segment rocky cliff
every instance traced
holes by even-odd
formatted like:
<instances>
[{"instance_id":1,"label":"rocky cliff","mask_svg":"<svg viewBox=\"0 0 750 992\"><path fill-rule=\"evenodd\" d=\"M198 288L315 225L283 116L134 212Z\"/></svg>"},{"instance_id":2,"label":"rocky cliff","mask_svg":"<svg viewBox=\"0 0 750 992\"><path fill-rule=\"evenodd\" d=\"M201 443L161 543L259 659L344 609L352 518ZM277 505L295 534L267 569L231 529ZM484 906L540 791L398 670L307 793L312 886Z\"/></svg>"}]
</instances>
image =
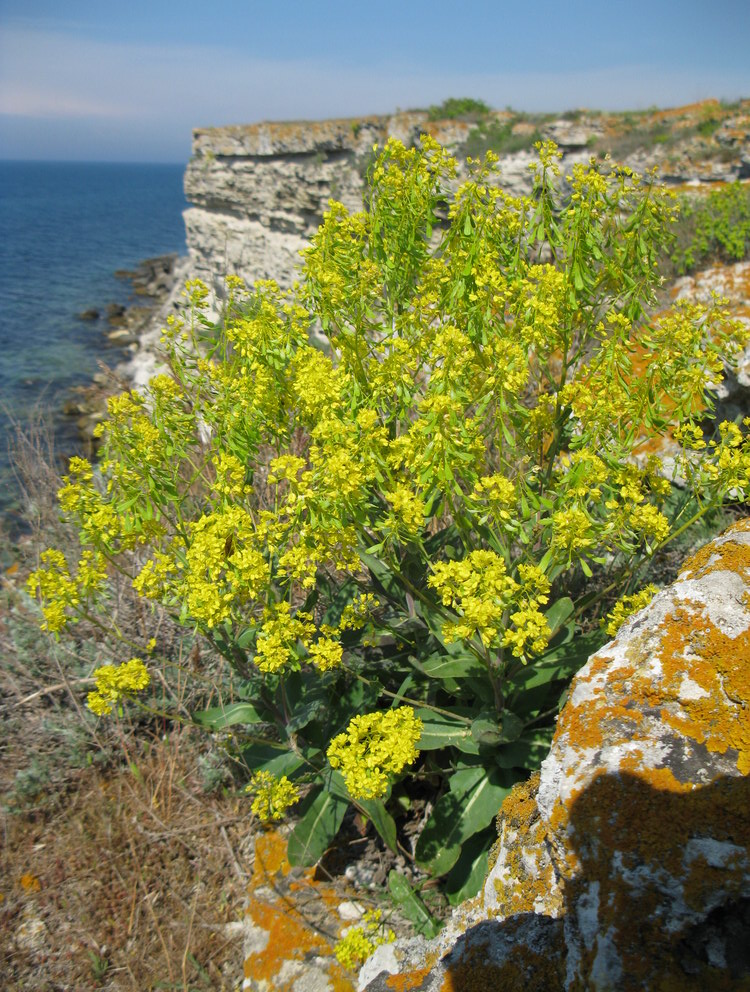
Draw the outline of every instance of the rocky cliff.
<instances>
[{"instance_id":1,"label":"rocky cliff","mask_svg":"<svg viewBox=\"0 0 750 992\"><path fill-rule=\"evenodd\" d=\"M664 179L674 184L728 181L750 175L750 100L729 108L712 101L688 107L630 115L576 112L560 117L493 111L472 120L433 120L427 111L318 122L263 123L194 130L192 157L185 174L185 194L192 205L185 213L191 278L201 278L220 296L226 274L236 273L249 282L270 277L284 287L292 282L300 253L318 227L330 198L343 202L350 210L362 209L363 178L372 159L373 147L394 136L411 147L422 133L430 133L465 165L466 154L480 155L489 147L499 153L502 185L517 195L531 190L529 163L534 157L535 140L553 138L563 151L563 169L569 170L573 162L608 153L639 171L657 165Z\"/></svg>"},{"instance_id":2,"label":"rocky cliff","mask_svg":"<svg viewBox=\"0 0 750 992\"><path fill-rule=\"evenodd\" d=\"M317 229L330 198L341 201L352 211L361 210L363 180L375 143L381 144L393 135L411 146L427 128L443 143L455 145L467 136L469 124L428 124L426 113L315 122L270 123L195 130L193 140L193 155L185 175L186 198L194 205L184 213L192 273L220 293L226 273L237 273L249 283L270 277L283 286L291 284L300 253Z\"/></svg>"}]
</instances>

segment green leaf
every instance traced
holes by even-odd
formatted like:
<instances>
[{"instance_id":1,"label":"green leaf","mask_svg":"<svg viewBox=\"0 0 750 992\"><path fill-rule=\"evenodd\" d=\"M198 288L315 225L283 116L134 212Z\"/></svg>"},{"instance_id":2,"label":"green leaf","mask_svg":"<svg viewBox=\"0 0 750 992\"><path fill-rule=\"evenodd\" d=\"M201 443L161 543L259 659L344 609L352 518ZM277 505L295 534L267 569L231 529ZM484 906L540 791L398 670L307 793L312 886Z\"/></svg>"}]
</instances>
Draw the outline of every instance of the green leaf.
<instances>
[{"instance_id":1,"label":"green leaf","mask_svg":"<svg viewBox=\"0 0 750 992\"><path fill-rule=\"evenodd\" d=\"M255 724L265 722L268 718L261 714L255 706L248 702L240 702L223 706L210 708L201 712L197 712L192 715L194 722L211 730L218 730L239 724Z\"/></svg>"},{"instance_id":2,"label":"green leaf","mask_svg":"<svg viewBox=\"0 0 750 992\"><path fill-rule=\"evenodd\" d=\"M273 745L260 742L254 742L245 746L241 750L242 761L250 771L266 771L278 777L285 775L290 776L305 764L304 758L289 749L284 745ZM304 753L308 760L314 756L314 751Z\"/></svg>"},{"instance_id":3,"label":"green leaf","mask_svg":"<svg viewBox=\"0 0 750 992\"><path fill-rule=\"evenodd\" d=\"M503 711L500 728L501 740L505 742L511 742L517 740L522 733L524 729L525 724L524 720L514 713L506 709Z\"/></svg>"},{"instance_id":4,"label":"green leaf","mask_svg":"<svg viewBox=\"0 0 750 992\"><path fill-rule=\"evenodd\" d=\"M474 896L481 890L487 872L490 848L497 838L494 825L470 838L463 846L460 857L446 877L444 889L452 906L456 905Z\"/></svg>"},{"instance_id":5,"label":"green leaf","mask_svg":"<svg viewBox=\"0 0 750 992\"><path fill-rule=\"evenodd\" d=\"M483 675L486 670L480 661L472 654L468 653L458 658L448 657L443 654L434 654L423 661L412 660L414 665L428 677L438 679L475 677Z\"/></svg>"},{"instance_id":6,"label":"green leaf","mask_svg":"<svg viewBox=\"0 0 750 992\"><path fill-rule=\"evenodd\" d=\"M549 548L539 563L539 567L542 572L546 572L547 569L554 556L554 552L552 548Z\"/></svg>"},{"instance_id":7,"label":"green leaf","mask_svg":"<svg viewBox=\"0 0 750 992\"><path fill-rule=\"evenodd\" d=\"M392 601L401 604L403 597L403 592L390 568L376 557L364 551L359 551L359 558L369 571L371 575L375 589Z\"/></svg>"},{"instance_id":8,"label":"green leaf","mask_svg":"<svg viewBox=\"0 0 750 992\"><path fill-rule=\"evenodd\" d=\"M245 650L253 646L256 637L257 629L254 625L245 629L237 638L235 643L240 649Z\"/></svg>"},{"instance_id":9,"label":"green leaf","mask_svg":"<svg viewBox=\"0 0 750 992\"><path fill-rule=\"evenodd\" d=\"M550 650L533 664L526 668L515 677L515 689L511 698L515 698L517 689L525 690L557 680L567 680L585 664L591 654L595 653L606 641L607 637L600 630L585 634L580 634Z\"/></svg>"},{"instance_id":10,"label":"green leaf","mask_svg":"<svg viewBox=\"0 0 750 992\"><path fill-rule=\"evenodd\" d=\"M342 824L348 804L345 800L323 787L308 796L303 806L303 815L292 831L288 841L287 856L290 863L294 866L308 866L316 864L330 846Z\"/></svg>"},{"instance_id":11,"label":"green leaf","mask_svg":"<svg viewBox=\"0 0 750 992\"><path fill-rule=\"evenodd\" d=\"M498 767L505 769L519 769L526 775L529 769L537 769L549 751L549 739L544 739L543 735L537 734L533 739L522 737L515 741L501 745L493 753L493 758Z\"/></svg>"},{"instance_id":12,"label":"green leaf","mask_svg":"<svg viewBox=\"0 0 750 992\"><path fill-rule=\"evenodd\" d=\"M326 725L329 729L329 737L345 729L352 717L361 713L369 711L376 703L381 691L382 687L374 678L369 684L359 681L353 681L345 687L341 687L337 693L331 693L329 707L325 712L326 720Z\"/></svg>"},{"instance_id":13,"label":"green leaf","mask_svg":"<svg viewBox=\"0 0 750 992\"><path fill-rule=\"evenodd\" d=\"M502 734L497 721L489 718L480 718L473 721L471 728L471 735L476 744L488 746L498 744L502 739Z\"/></svg>"},{"instance_id":14,"label":"green leaf","mask_svg":"<svg viewBox=\"0 0 750 992\"><path fill-rule=\"evenodd\" d=\"M397 831L395 822L382 800L359 800L358 804L366 815L372 822L376 830L388 848L394 853L398 853L397 842Z\"/></svg>"},{"instance_id":15,"label":"green leaf","mask_svg":"<svg viewBox=\"0 0 750 992\"><path fill-rule=\"evenodd\" d=\"M454 719L425 708L416 709L414 714L422 720L422 733L417 747L421 750L433 750L453 745L461 748L464 743L471 743L472 732L471 728L466 722Z\"/></svg>"},{"instance_id":16,"label":"green leaf","mask_svg":"<svg viewBox=\"0 0 750 992\"><path fill-rule=\"evenodd\" d=\"M344 800L347 804L354 803L373 824L378 833L386 844L393 852L397 854L397 831L395 821L386 808L384 800L379 799L371 800L353 799L346 787L344 779L340 772L333 770L330 776L328 787L331 793ZM386 800L391 793L389 788Z\"/></svg>"},{"instance_id":17,"label":"green leaf","mask_svg":"<svg viewBox=\"0 0 750 992\"><path fill-rule=\"evenodd\" d=\"M546 611L545 616L552 632L553 637L573 613L575 608L572 600L568 597L563 597L559 599Z\"/></svg>"},{"instance_id":18,"label":"green leaf","mask_svg":"<svg viewBox=\"0 0 750 992\"><path fill-rule=\"evenodd\" d=\"M511 775L496 768L486 769L481 766L473 766L453 773L450 780L450 791L441 796L421 834L416 848L416 860L434 875L439 876L447 873L458 861L463 843L470 837L487 827L492 821L513 784Z\"/></svg>"},{"instance_id":19,"label":"green leaf","mask_svg":"<svg viewBox=\"0 0 750 992\"><path fill-rule=\"evenodd\" d=\"M283 688L283 694L279 691L279 705L286 708L287 716L285 730L287 734L295 733L305 727L323 711L328 708L329 698L326 681L317 673L292 672L284 676L280 684Z\"/></svg>"},{"instance_id":20,"label":"green leaf","mask_svg":"<svg viewBox=\"0 0 750 992\"><path fill-rule=\"evenodd\" d=\"M428 939L435 937L441 928L440 922L431 915L422 900L409 883L395 868L389 872L388 881L388 886L393 901L401 910L406 917L414 924L417 931Z\"/></svg>"}]
</instances>

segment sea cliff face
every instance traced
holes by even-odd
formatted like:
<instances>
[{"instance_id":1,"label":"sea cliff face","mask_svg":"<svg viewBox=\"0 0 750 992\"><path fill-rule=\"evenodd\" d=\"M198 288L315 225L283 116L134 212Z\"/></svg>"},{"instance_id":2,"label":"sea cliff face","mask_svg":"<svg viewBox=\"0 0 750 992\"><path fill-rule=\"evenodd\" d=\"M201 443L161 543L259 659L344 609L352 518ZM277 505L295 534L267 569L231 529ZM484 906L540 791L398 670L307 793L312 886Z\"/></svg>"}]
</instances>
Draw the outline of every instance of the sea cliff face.
<instances>
[{"instance_id":1,"label":"sea cliff face","mask_svg":"<svg viewBox=\"0 0 750 992\"><path fill-rule=\"evenodd\" d=\"M352 211L362 210L364 178L376 144L381 146L393 136L408 146L416 145L422 133L429 133L459 157L460 150L477 125L460 121L430 121L427 112L407 112L388 116L314 122L268 123L194 130L193 155L185 173L185 194L193 206L184 213L192 276L204 280L220 297L226 274L237 273L250 284L257 279L273 279L284 287L290 285L301 260L299 254L319 227L330 198L339 201ZM514 192L526 192L531 188L528 164L534 155L530 149L503 158L503 182ZM569 157L582 158L580 146L563 147ZM501 121L506 115L502 111L492 115L492 122ZM466 176L465 158L458 177Z\"/></svg>"},{"instance_id":2,"label":"sea cliff face","mask_svg":"<svg viewBox=\"0 0 750 992\"><path fill-rule=\"evenodd\" d=\"M250 284L258 279L273 279L286 288L291 283L300 260L299 253L317 230L330 199L336 199L353 211L362 210L363 179L375 144L382 144L392 135L411 146L426 129L427 113L408 113L391 116L315 122L270 123L194 130L193 155L185 175L186 198L194 205L184 214L193 276L202 279L220 295L226 273L237 273ZM465 137L470 125L460 123L429 127L441 143L454 145Z\"/></svg>"},{"instance_id":3,"label":"sea cliff face","mask_svg":"<svg viewBox=\"0 0 750 992\"><path fill-rule=\"evenodd\" d=\"M299 255L317 229L331 197L353 211L362 209L363 178L373 155L373 146L394 137L411 147L427 132L452 152L459 161L459 181L466 176L466 154L478 155L489 146L499 151L500 184L512 194L526 194L531 188L530 162L535 158L533 144L537 139L552 138L563 153L562 176L569 172L573 164L607 152L639 172L657 165L663 179L671 184L721 182L750 176L750 100L729 109L713 101L686 107L631 115L576 112L557 118L551 115L531 117L507 111L491 111L479 121L433 121L427 111L400 112L393 115L305 122L278 122L196 129L193 134L193 154L185 175L185 194L192 205L185 213L190 278L200 278L221 298L226 274L235 273L251 284L258 279L274 279L283 287L290 285L301 260Z\"/></svg>"}]
</instances>

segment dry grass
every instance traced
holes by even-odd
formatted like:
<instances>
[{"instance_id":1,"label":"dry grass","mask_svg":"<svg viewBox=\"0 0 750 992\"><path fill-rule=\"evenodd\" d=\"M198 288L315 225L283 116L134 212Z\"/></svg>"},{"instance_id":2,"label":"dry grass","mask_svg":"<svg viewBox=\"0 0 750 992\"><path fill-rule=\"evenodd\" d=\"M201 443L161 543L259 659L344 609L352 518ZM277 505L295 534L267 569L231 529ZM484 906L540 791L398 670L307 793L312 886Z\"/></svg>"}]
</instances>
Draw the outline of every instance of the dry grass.
<instances>
[{"instance_id":1,"label":"dry grass","mask_svg":"<svg viewBox=\"0 0 750 992\"><path fill-rule=\"evenodd\" d=\"M196 747L184 731L167 738L140 742L123 735L123 763L110 769L86 768L42 810L4 815L1 867L3 900L0 904L0 957L6 961L7 990L105 989L109 990L188 989L234 989L242 972L242 954L229 923L241 918L247 870L240 852L248 824L238 801L227 794L206 796L196 770Z\"/></svg>"},{"instance_id":2,"label":"dry grass","mask_svg":"<svg viewBox=\"0 0 750 992\"><path fill-rule=\"evenodd\" d=\"M235 989L242 972L242 955L236 931L225 925L242 918L249 865L242 852L253 831L246 805L221 762L212 741L202 732L164 717L153 717L128 707L123 718L96 721L84 706L91 668L110 657L107 644L80 624L72 638L55 644L39 632L33 610L22 591L21 570L4 579L0 603L0 710L5 732L0 742L0 827L3 837L0 864L0 987L10 990L64 990ZM192 703L187 679L176 687L157 686L163 707L178 713Z\"/></svg>"},{"instance_id":3,"label":"dry grass","mask_svg":"<svg viewBox=\"0 0 750 992\"><path fill-rule=\"evenodd\" d=\"M122 718L97 721L84 705L93 669L125 651L93 625L82 622L57 643L40 632L38 611L24 591L24 577L48 543L75 552L74 534L59 520L54 497L59 484L50 437L38 426L16 437L15 454L30 531L15 548L15 562L0 579L0 711L4 732L0 741L0 987L13 992L67 990L235 990L242 975L241 928L229 925L242 919L250 866L244 854L254 829L247 806L208 737L180 720L192 708L210 704L227 689L220 668L164 616L143 608L126 580L113 580L109 616L141 644L156 636L167 679L155 665L151 705L173 717L145 714L130 706Z\"/></svg>"}]
</instances>

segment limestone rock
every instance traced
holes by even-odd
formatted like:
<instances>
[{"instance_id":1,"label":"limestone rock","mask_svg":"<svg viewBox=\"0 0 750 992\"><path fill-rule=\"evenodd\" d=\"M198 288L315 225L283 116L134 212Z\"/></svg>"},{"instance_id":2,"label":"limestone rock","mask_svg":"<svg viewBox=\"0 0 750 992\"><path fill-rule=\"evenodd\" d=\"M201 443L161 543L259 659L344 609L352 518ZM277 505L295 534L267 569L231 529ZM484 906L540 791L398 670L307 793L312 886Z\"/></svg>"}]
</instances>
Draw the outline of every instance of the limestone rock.
<instances>
[{"instance_id":1,"label":"limestone rock","mask_svg":"<svg viewBox=\"0 0 750 992\"><path fill-rule=\"evenodd\" d=\"M708 303L715 292L728 301L731 316L750 327L750 262L739 262L731 265L713 266L691 276L684 277L675 284L674 291L677 299L689 298ZM716 388L717 420L733 420L750 414L750 344L737 358L735 369L726 368L726 379Z\"/></svg>"},{"instance_id":2,"label":"limestone rock","mask_svg":"<svg viewBox=\"0 0 750 992\"><path fill-rule=\"evenodd\" d=\"M504 992L679 989L683 991L750 989L750 543L750 521L744 519L688 560L675 583L663 590L587 663L575 679L539 777L513 790L500 811L498 844L483 892L458 910L447 928L433 943L401 941L377 951L362 969L359 988L379 992L394 988L434 991L484 989Z\"/></svg>"},{"instance_id":3,"label":"limestone rock","mask_svg":"<svg viewBox=\"0 0 750 992\"><path fill-rule=\"evenodd\" d=\"M459 120L431 121L426 111L420 110L377 116L319 121L268 122L194 130L193 155L185 174L185 191L191 206L185 213L191 278L201 278L214 292L218 313L226 275L235 273L251 285L256 279L272 278L287 288L298 274L301 250L316 231L331 198L341 202L351 211L362 210L363 177L373 154L372 147L394 137L410 147L418 143L420 135L427 132L461 158L461 147L478 124ZM646 147L635 149L625 163L639 171L661 165L664 177L674 182L734 179L741 172L743 155L750 159L748 109L745 104L728 116L713 104L657 112L644 122ZM556 140L563 153L563 176L578 162L588 162L590 142L618 123L604 115L581 111L575 120L555 119L542 127L543 134ZM514 195L528 195L532 180L528 166L534 157L533 149L500 156L500 184ZM654 145L648 130L659 122L685 134L675 146ZM715 142L704 148L707 139L695 136L696 124L715 111L722 118ZM532 121L516 120L512 127L513 134L532 136L540 125ZM491 112L486 119L504 123L515 119L508 111ZM465 164L458 169L457 184L466 178ZM712 148L727 153L719 157L708 155Z\"/></svg>"},{"instance_id":4,"label":"limestone rock","mask_svg":"<svg viewBox=\"0 0 750 992\"><path fill-rule=\"evenodd\" d=\"M242 992L353 992L353 982L333 955L334 947L347 923L341 913L331 913L331 906L342 905L335 888L325 882L315 880L315 869L292 867L286 857L287 836L284 831L268 830L255 836L253 846L253 870L249 885L245 917L241 925L245 959ZM347 905L353 910L356 904L350 900Z\"/></svg>"},{"instance_id":5,"label":"limestone rock","mask_svg":"<svg viewBox=\"0 0 750 992\"><path fill-rule=\"evenodd\" d=\"M571 120L561 119L552 122L544 127L543 131L545 138L552 139L561 149L579 149L586 148L601 131L587 126L582 123Z\"/></svg>"}]
</instances>

